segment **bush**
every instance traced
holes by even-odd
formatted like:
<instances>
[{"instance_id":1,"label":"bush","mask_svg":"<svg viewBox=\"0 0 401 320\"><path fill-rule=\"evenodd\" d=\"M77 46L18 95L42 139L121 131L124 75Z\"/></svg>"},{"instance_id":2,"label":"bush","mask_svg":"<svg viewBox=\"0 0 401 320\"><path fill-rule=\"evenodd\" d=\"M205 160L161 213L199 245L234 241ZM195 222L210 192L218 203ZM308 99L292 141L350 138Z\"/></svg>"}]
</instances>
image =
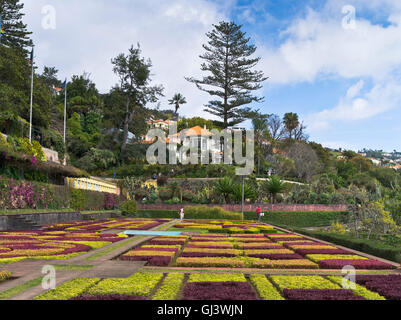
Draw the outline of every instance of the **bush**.
<instances>
[{"instance_id":1,"label":"bush","mask_svg":"<svg viewBox=\"0 0 401 320\"><path fill-rule=\"evenodd\" d=\"M177 197L172 198L171 200L167 200L166 203L167 204L180 204L181 202L179 198Z\"/></svg>"},{"instance_id":2,"label":"bush","mask_svg":"<svg viewBox=\"0 0 401 320\"><path fill-rule=\"evenodd\" d=\"M116 208L117 206L118 208L118 196L114 194L112 194L106 193L104 199L104 209L107 210L111 210Z\"/></svg>"},{"instance_id":3,"label":"bush","mask_svg":"<svg viewBox=\"0 0 401 320\"><path fill-rule=\"evenodd\" d=\"M132 215L136 215L138 211L137 204L137 202L133 200L128 200L130 201L123 202L120 207L120 209L123 214L124 215L128 215L128 216Z\"/></svg>"},{"instance_id":4,"label":"bush","mask_svg":"<svg viewBox=\"0 0 401 320\"><path fill-rule=\"evenodd\" d=\"M164 201L170 200L172 197L173 196L171 191L168 189L160 189L159 191L159 195L160 199L162 199Z\"/></svg>"},{"instance_id":5,"label":"bush","mask_svg":"<svg viewBox=\"0 0 401 320\"><path fill-rule=\"evenodd\" d=\"M88 197L87 193L83 190L73 189L71 192L71 203L70 201L71 208L72 208L77 211L81 211L85 209L88 201Z\"/></svg>"},{"instance_id":6,"label":"bush","mask_svg":"<svg viewBox=\"0 0 401 320\"><path fill-rule=\"evenodd\" d=\"M186 190L184 192L183 190L182 197L183 201L188 201L186 202L192 203L196 200L196 196L192 191Z\"/></svg>"},{"instance_id":7,"label":"bush","mask_svg":"<svg viewBox=\"0 0 401 320\"><path fill-rule=\"evenodd\" d=\"M185 210L185 218L190 219L218 219L237 220L241 220L242 217L240 213L236 213L227 211L219 207L215 207L211 208L206 206L199 206L195 207L186 207Z\"/></svg>"}]
</instances>

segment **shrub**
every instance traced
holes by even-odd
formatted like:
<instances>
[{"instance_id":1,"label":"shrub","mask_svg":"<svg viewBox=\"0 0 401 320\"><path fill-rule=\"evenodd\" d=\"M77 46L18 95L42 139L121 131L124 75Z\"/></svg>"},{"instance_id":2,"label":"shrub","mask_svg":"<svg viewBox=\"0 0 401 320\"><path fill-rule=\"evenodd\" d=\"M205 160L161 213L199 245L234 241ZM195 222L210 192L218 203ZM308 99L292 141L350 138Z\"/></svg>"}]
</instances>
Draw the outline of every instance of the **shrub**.
<instances>
[{"instance_id":1,"label":"shrub","mask_svg":"<svg viewBox=\"0 0 401 320\"><path fill-rule=\"evenodd\" d=\"M180 204L181 202L179 198L175 197L171 199L166 201L166 204Z\"/></svg>"},{"instance_id":2,"label":"shrub","mask_svg":"<svg viewBox=\"0 0 401 320\"><path fill-rule=\"evenodd\" d=\"M192 191L186 190L184 192L183 190L182 197L183 201L186 201L191 203L196 200L196 196Z\"/></svg>"},{"instance_id":3,"label":"shrub","mask_svg":"<svg viewBox=\"0 0 401 320\"><path fill-rule=\"evenodd\" d=\"M106 193L104 199L104 209L107 210L115 209L118 205L118 196L114 194L112 194Z\"/></svg>"},{"instance_id":4,"label":"shrub","mask_svg":"<svg viewBox=\"0 0 401 320\"><path fill-rule=\"evenodd\" d=\"M241 214L227 211L219 207L215 207L211 208L206 206L199 206L197 207L186 207L185 210L185 214L186 218L195 219L222 219L237 220L241 220Z\"/></svg>"},{"instance_id":5,"label":"shrub","mask_svg":"<svg viewBox=\"0 0 401 320\"><path fill-rule=\"evenodd\" d=\"M86 193L82 190L77 189L73 189L71 192L71 208L75 209L73 210L81 211L85 209L88 199L87 193Z\"/></svg>"},{"instance_id":6,"label":"shrub","mask_svg":"<svg viewBox=\"0 0 401 320\"><path fill-rule=\"evenodd\" d=\"M137 206L137 205L136 201L132 200L128 200L130 201L123 202L120 207L120 209L124 215L136 215L138 211Z\"/></svg>"},{"instance_id":7,"label":"shrub","mask_svg":"<svg viewBox=\"0 0 401 320\"><path fill-rule=\"evenodd\" d=\"M162 199L164 201L170 200L172 197L173 196L171 191L168 189L160 189L159 191L159 195L160 199Z\"/></svg>"}]
</instances>

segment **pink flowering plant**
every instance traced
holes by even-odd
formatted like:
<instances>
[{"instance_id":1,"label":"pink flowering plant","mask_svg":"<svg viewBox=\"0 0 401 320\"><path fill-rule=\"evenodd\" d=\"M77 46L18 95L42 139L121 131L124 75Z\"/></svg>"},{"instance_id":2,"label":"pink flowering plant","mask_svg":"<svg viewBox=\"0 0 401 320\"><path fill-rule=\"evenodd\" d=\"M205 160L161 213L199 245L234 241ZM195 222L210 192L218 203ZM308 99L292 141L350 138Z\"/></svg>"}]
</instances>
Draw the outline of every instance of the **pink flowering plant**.
<instances>
[{"instance_id":1,"label":"pink flowering plant","mask_svg":"<svg viewBox=\"0 0 401 320\"><path fill-rule=\"evenodd\" d=\"M11 210L18 209L34 209L47 208L52 201L53 195L51 191L47 188L39 185L35 185L29 182L25 181L18 181L11 179L5 178L0 176L0 208L5 209Z\"/></svg>"}]
</instances>

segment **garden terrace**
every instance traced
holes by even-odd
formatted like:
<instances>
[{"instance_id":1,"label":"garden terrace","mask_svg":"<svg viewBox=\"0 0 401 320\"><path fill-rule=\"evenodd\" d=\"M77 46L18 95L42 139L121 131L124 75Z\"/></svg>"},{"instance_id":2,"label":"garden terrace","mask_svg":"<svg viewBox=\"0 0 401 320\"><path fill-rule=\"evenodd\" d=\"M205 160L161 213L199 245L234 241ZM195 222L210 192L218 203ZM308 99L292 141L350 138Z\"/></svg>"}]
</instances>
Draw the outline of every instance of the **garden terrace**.
<instances>
[{"instance_id":1,"label":"garden terrace","mask_svg":"<svg viewBox=\"0 0 401 320\"><path fill-rule=\"evenodd\" d=\"M0 232L0 264L12 263L26 259L47 260L65 260L73 258L94 249L98 249L128 238L126 235L110 232L110 230L148 230L167 222L162 219L155 220L149 219L113 219L101 221L85 221L59 224L48 226L39 231L22 231Z\"/></svg>"},{"instance_id":2,"label":"garden terrace","mask_svg":"<svg viewBox=\"0 0 401 320\"><path fill-rule=\"evenodd\" d=\"M98 278L78 278L63 284L38 296L33 300L157 300L161 301L176 300L399 300L401 275L363 276L358 277L351 289L343 289L341 282L343 277L323 276L310 276L306 275L296 276L289 275L279 276L270 276L262 274L222 273L155 273L139 272L127 278L102 279ZM397 283L396 287L390 288L389 283Z\"/></svg>"},{"instance_id":3,"label":"garden terrace","mask_svg":"<svg viewBox=\"0 0 401 320\"><path fill-rule=\"evenodd\" d=\"M292 233L285 233L269 225L262 225L244 221L240 222L214 221L193 221L189 220L174 226L197 230L204 229L211 233L177 237L158 237L122 255L119 259L129 261L146 261L148 266L163 266L177 268L221 268L271 269L292 270L296 269L309 270L330 270L341 269L345 266L352 265L358 270L388 270L395 269L394 265L357 254L353 252L317 241ZM230 233L214 233L218 230L226 230Z\"/></svg>"}]
</instances>

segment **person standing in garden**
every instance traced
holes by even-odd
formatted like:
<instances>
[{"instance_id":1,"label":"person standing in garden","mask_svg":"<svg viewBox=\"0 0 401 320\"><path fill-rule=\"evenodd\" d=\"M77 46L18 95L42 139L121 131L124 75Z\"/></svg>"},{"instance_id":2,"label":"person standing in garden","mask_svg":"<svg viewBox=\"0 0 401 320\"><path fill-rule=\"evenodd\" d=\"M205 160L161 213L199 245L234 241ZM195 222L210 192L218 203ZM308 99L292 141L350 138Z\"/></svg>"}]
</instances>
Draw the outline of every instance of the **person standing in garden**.
<instances>
[{"instance_id":1,"label":"person standing in garden","mask_svg":"<svg viewBox=\"0 0 401 320\"><path fill-rule=\"evenodd\" d=\"M261 220L261 215L262 211L259 205L257 209L256 208L256 212L258 219L259 224Z\"/></svg>"},{"instance_id":2,"label":"person standing in garden","mask_svg":"<svg viewBox=\"0 0 401 320\"><path fill-rule=\"evenodd\" d=\"M181 208L179 213L181 221L181 223L184 219L185 213L184 208Z\"/></svg>"}]
</instances>

